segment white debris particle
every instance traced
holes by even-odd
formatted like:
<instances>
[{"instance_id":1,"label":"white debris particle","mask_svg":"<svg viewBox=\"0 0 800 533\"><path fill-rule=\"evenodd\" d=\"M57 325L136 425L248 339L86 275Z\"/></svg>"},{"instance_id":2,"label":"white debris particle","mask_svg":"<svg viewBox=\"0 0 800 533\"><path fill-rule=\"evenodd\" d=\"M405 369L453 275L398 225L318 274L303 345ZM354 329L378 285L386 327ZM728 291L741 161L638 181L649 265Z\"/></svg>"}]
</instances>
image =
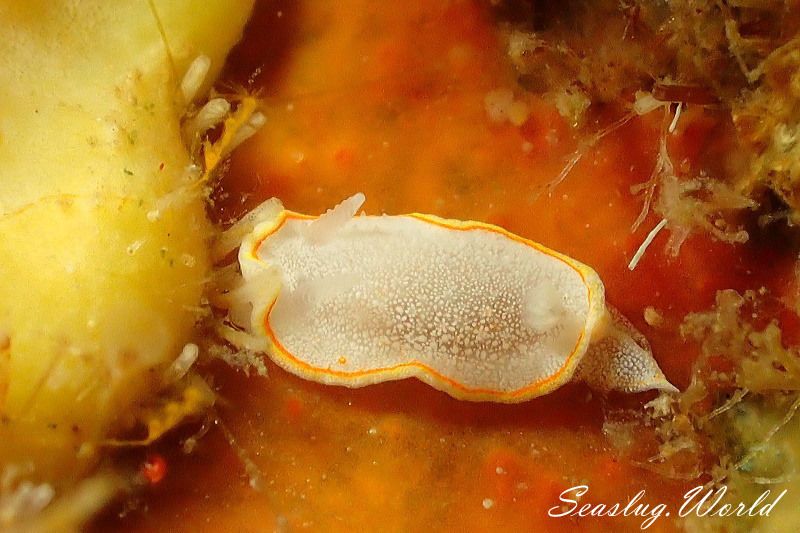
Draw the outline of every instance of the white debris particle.
<instances>
[{"instance_id":1,"label":"white debris particle","mask_svg":"<svg viewBox=\"0 0 800 533\"><path fill-rule=\"evenodd\" d=\"M647 306L644 311L644 319L647 324L654 327L658 327L662 326L664 322L664 318L662 314L656 309L651 306Z\"/></svg>"},{"instance_id":2,"label":"white debris particle","mask_svg":"<svg viewBox=\"0 0 800 533\"><path fill-rule=\"evenodd\" d=\"M180 88L185 104L193 101L207 76L211 65L211 60L208 56L200 55L194 59L188 68L180 84Z\"/></svg>"},{"instance_id":3,"label":"white debris particle","mask_svg":"<svg viewBox=\"0 0 800 533\"><path fill-rule=\"evenodd\" d=\"M501 475L506 474L506 473L505 469L500 466L497 466L495 470L495 471L497 475Z\"/></svg>"},{"instance_id":4,"label":"white debris particle","mask_svg":"<svg viewBox=\"0 0 800 533\"><path fill-rule=\"evenodd\" d=\"M223 98L213 98L206 103L200 110L195 117L188 122L185 131L189 134L189 138L199 138L210 129L223 122L225 118L229 115L231 108L230 102Z\"/></svg>"},{"instance_id":5,"label":"white debris particle","mask_svg":"<svg viewBox=\"0 0 800 533\"><path fill-rule=\"evenodd\" d=\"M494 505L494 500L489 498L485 498L482 502L482 504L483 508L487 510L492 508Z\"/></svg>"},{"instance_id":6,"label":"white debris particle","mask_svg":"<svg viewBox=\"0 0 800 533\"><path fill-rule=\"evenodd\" d=\"M377 428L373 427L372 427L368 429L368 434L372 436L377 435L378 431Z\"/></svg>"},{"instance_id":7,"label":"white debris particle","mask_svg":"<svg viewBox=\"0 0 800 533\"><path fill-rule=\"evenodd\" d=\"M639 116L647 114L656 109L669 105L668 103L657 99L650 93L641 91L637 91L635 96L636 98L634 105L634 110Z\"/></svg>"},{"instance_id":8,"label":"white debris particle","mask_svg":"<svg viewBox=\"0 0 800 533\"><path fill-rule=\"evenodd\" d=\"M136 240L127 247L127 251L128 255L134 255L141 247L144 243L144 241L142 240Z\"/></svg>"},{"instance_id":9,"label":"white debris particle","mask_svg":"<svg viewBox=\"0 0 800 533\"><path fill-rule=\"evenodd\" d=\"M236 131L227 148L227 153L233 150L246 140L255 134L266 122L266 116L262 113L257 111L253 113L241 127Z\"/></svg>"},{"instance_id":10,"label":"white debris particle","mask_svg":"<svg viewBox=\"0 0 800 533\"><path fill-rule=\"evenodd\" d=\"M649 233L631 260L628 266L629 270L634 270L647 249L660 231L667 225L667 219L662 219Z\"/></svg>"},{"instance_id":11,"label":"white debris particle","mask_svg":"<svg viewBox=\"0 0 800 533\"><path fill-rule=\"evenodd\" d=\"M513 92L509 89L503 88L488 92L484 99L484 103L486 112L492 122L501 123L505 121L509 121L516 126L522 125L528 118L530 111L526 103L515 99Z\"/></svg>"},{"instance_id":12,"label":"white debris particle","mask_svg":"<svg viewBox=\"0 0 800 533\"><path fill-rule=\"evenodd\" d=\"M668 131L670 134L674 134L677 126L678 121L680 117L682 109L682 103L678 102L676 110L674 116L669 126Z\"/></svg>"},{"instance_id":13,"label":"white debris particle","mask_svg":"<svg viewBox=\"0 0 800 533\"><path fill-rule=\"evenodd\" d=\"M191 254L185 253L181 255L181 261L183 265L189 268L191 268L195 266L196 262L195 258Z\"/></svg>"},{"instance_id":14,"label":"white debris particle","mask_svg":"<svg viewBox=\"0 0 800 533\"><path fill-rule=\"evenodd\" d=\"M187 343L183 348L180 354L167 370L164 375L164 381L167 383L173 383L183 377L189 370L196 361L199 355L199 347L193 343Z\"/></svg>"},{"instance_id":15,"label":"white debris particle","mask_svg":"<svg viewBox=\"0 0 800 533\"><path fill-rule=\"evenodd\" d=\"M35 516L49 505L56 493L52 486L48 484L35 484L29 481L23 481L14 487L0 487L4 490L0 494L0 524L9 524L13 527L15 521L23 522L22 517ZM9 483L16 476L16 472L8 467L2 469L3 482Z\"/></svg>"}]
</instances>

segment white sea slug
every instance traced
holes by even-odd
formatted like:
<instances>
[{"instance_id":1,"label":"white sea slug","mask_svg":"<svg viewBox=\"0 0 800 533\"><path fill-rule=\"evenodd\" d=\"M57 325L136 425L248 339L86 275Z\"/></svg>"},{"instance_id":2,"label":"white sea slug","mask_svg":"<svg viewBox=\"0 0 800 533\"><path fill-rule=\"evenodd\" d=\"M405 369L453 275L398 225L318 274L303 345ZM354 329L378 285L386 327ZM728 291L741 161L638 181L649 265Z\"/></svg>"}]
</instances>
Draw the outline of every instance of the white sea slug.
<instances>
[{"instance_id":1,"label":"white sea slug","mask_svg":"<svg viewBox=\"0 0 800 533\"><path fill-rule=\"evenodd\" d=\"M358 193L319 218L286 211L273 199L259 210L261 221L240 245L239 260L243 282L226 297L232 318L251 334L249 346L266 351L278 365L303 378L327 384L356 387L413 376L457 398L478 401L519 402L548 393L574 378L584 380L596 389L635 392L651 389L676 390L662 374L645 340L622 316L606 307L603 284L595 272L582 263L495 226L478 222L449 220L429 215L355 216L365 199ZM229 330L228 338L236 342L244 337Z\"/></svg>"}]
</instances>

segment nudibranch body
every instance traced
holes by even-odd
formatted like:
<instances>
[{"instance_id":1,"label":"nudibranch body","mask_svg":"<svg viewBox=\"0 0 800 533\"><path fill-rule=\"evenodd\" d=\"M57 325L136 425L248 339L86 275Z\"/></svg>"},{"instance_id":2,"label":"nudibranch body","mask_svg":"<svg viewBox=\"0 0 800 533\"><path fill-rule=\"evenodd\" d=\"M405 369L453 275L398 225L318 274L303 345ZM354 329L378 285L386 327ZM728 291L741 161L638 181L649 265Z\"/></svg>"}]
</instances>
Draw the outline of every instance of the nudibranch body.
<instances>
[{"instance_id":1,"label":"nudibranch body","mask_svg":"<svg viewBox=\"0 0 800 533\"><path fill-rule=\"evenodd\" d=\"M356 216L365 198L359 193L318 218L270 206L269 216L244 238L238 254L243 283L237 291L231 316L263 343L263 349L283 368L304 378L327 384L356 387L413 376L455 397L475 401L519 402L548 393L575 377L599 389L635 392L650 389L675 390L659 369L644 338L605 304L603 283L591 267L491 224L443 219L432 215Z\"/></svg>"}]
</instances>

